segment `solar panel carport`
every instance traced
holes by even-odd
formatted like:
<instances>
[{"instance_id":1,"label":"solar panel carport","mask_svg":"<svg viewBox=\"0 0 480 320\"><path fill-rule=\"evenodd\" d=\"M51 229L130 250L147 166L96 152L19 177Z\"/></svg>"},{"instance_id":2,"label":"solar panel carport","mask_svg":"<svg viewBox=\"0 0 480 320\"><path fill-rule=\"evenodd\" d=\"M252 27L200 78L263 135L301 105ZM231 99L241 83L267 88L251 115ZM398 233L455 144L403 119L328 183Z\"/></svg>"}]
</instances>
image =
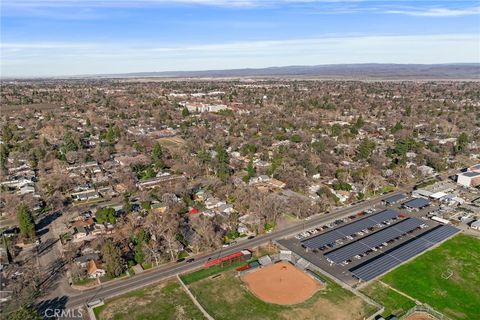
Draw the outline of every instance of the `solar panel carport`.
<instances>
[{"instance_id":1,"label":"solar panel carport","mask_svg":"<svg viewBox=\"0 0 480 320\"><path fill-rule=\"evenodd\" d=\"M416 218L409 218L394 225L388 227L370 235L325 254L327 258L335 263L340 263L362 254L370 250L379 246L383 243L387 242L403 235L419 227L425 223L421 220Z\"/></svg>"},{"instance_id":2,"label":"solar panel carport","mask_svg":"<svg viewBox=\"0 0 480 320\"><path fill-rule=\"evenodd\" d=\"M430 205L430 201L426 199L422 198L417 198L412 200L411 200L403 204L404 207L411 209L421 209L429 205Z\"/></svg>"},{"instance_id":3,"label":"solar panel carport","mask_svg":"<svg viewBox=\"0 0 480 320\"><path fill-rule=\"evenodd\" d=\"M392 219L397 217L401 214L394 210L389 209L378 213L346 225L338 228L316 236L303 241L302 240L302 245L308 248L313 249L317 249L322 247L328 244L332 244L336 241L352 235L362 230L375 226L375 225Z\"/></svg>"},{"instance_id":4,"label":"solar panel carport","mask_svg":"<svg viewBox=\"0 0 480 320\"><path fill-rule=\"evenodd\" d=\"M369 281L379 276L400 264L408 260L440 242L459 232L461 230L448 225L442 225L430 230L407 242L365 262L349 270L355 277L364 281Z\"/></svg>"}]
</instances>

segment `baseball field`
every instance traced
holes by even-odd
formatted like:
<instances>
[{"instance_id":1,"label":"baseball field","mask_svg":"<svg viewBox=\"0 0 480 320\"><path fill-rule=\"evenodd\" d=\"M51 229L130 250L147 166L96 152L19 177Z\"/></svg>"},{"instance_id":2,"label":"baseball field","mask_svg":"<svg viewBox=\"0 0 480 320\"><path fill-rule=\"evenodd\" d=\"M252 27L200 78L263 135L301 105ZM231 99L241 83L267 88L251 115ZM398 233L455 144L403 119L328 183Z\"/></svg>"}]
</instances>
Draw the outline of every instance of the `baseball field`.
<instances>
[{"instance_id":1,"label":"baseball field","mask_svg":"<svg viewBox=\"0 0 480 320\"><path fill-rule=\"evenodd\" d=\"M367 304L360 298L331 281L327 279L325 287L309 276L292 266L283 269L284 263L283 262L253 271L243 276L239 276L235 270L226 271L216 276L206 278L190 283L189 288L200 303L214 319L219 320L225 319L232 320L247 319L251 320L286 319L330 319L340 320L362 319L374 313L376 308ZM277 290L285 290L286 292L276 293L268 289ZM272 275L266 276L266 272L272 271ZM295 290L307 289L301 293Z\"/></svg>"}]
</instances>

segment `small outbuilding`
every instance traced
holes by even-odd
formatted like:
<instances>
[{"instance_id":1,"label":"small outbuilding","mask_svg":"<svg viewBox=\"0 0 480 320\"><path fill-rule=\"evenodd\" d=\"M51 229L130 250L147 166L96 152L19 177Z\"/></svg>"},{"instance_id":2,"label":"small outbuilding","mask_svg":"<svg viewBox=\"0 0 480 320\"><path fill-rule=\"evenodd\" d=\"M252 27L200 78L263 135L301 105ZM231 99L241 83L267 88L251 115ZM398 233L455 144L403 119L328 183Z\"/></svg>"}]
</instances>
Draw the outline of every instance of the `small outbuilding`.
<instances>
[{"instance_id":1,"label":"small outbuilding","mask_svg":"<svg viewBox=\"0 0 480 320\"><path fill-rule=\"evenodd\" d=\"M480 231L480 220L477 220L472 223L471 224L470 226L472 229Z\"/></svg>"},{"instance_id":2,"label":"small outbuilding","mask_svg":"<svg viewBox=\"0 0 480 320\"><path fill-rule=\"evenodd\" d=\"M390 206L403 201L407 198L405 194L396 194L398 195L394 195L383 200L383 203L386 205Z\"/></svg>"}]
</instances>

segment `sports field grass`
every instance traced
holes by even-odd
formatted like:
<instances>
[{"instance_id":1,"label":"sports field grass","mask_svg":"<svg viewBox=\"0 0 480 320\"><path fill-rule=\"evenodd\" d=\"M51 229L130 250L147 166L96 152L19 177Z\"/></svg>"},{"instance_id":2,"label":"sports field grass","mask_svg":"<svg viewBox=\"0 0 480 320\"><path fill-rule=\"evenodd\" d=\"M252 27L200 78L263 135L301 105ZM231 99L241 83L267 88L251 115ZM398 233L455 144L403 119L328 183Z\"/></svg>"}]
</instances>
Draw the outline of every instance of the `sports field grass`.
<instances>
[{"instance_id":1,"label":"sports field grass","mask_svg":"<svg viewBox=\"0 0 480 320\"><path fill-rule=\"evenodd\" d=\"M106 301L105 305L95 308L94 312L99 320L113 319L118 320L156 320L160 319L164 320L191 319L204 319L203 315L193 303L177 281L172 279L172 281L138 290L129 293Z\"/></svg>"},{"instance_id":2,"label":"sports field grass","mask_svg":"<svg viewBox=\"0 0 480 320\"><path fill-rule=\"evenodd\" d=\"M206 269L201 269L197 271L186 274L181 276L182 281L187 285L194 282L214 275L229 270L245 265L249 262L242 260L238 260L231 262L227 262L210 267Z\"/></svg>"},{"instance_id":3,"label":"sports field grass","mask_svg":"<svg viewBox=\"0 0 480 320\"><path fill-rule=\"evenodd\" d=\"M385 309L382 315L385 317L387 317L393 314L398 316L402 316L404 314L410 309L415 306L415 302L412 300L398 293L384 285L378 281L377 281L362 289L361 291L365 294L385 307Z\"/></svg>"},{"instance_id":4,"label":"sports field grass","mask_svg":"<svg viewBox=\"0 0 480 320\"><path fill-rule=\"evenodd\" d=\"M480 240L471 236L460 234L444 243L440 246L422 255L409 263L399 267L382 278L382 281L418 300L429 305L453 319L480 319ZM448 270L454 271L450 279L444 279L441 274L446 275Z\"/></svg>"},{"instance_id":5,"label":"sports field grass","mask_svg":"<svg viewBox=\"0 0 480 320\"><path fill-rule=\"evenodd\" d=\"M376 308L367 304L363 300L352 293L342 288L332 281L328 281L327 289L319 291L306 301L295 305L277 305L264 302L253 295L239 278L234 270L220 273L220 276L207 278L192 283L188 286L197 299L212 317L218 320L226 319L231 320L240 320L247 319L251 320L286 319L294 319L298 320L305 319L334 319L338 320L347 319L362 319L374 313Z\"/></svg>"}]
</instances>

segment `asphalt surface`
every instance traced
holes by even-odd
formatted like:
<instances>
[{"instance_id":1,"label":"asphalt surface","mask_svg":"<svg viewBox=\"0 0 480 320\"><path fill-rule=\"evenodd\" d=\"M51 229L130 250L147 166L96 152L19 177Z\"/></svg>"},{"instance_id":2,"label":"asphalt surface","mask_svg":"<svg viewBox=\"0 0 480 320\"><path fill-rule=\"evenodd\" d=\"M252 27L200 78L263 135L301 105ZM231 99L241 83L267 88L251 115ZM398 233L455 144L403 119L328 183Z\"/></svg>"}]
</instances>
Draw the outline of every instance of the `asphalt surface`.
<instances>
[{"instance_id":1,"label":"asphalt surface","mask_svg":"<svg viewBox=\"0 0 480 320\"><path fill-rule=\"evenodd\" d=\"M183 262L170 264L160 267L148 270L143 273L132 276L128 278L106 283L97 288L82 292L81 291L76 295L68 295L66 303L66 308L77 308L99 299L102 300L128 292L154 283L163 280L201 268L208 258L215 258L237 252L243 249L253 248L267 243L274 240L284 238L325 223L351 214L368 208L386 198L404 192L404 190L400 190L396 192L389 193L367 201L351 206L339 209L331 213L312 216L310 219L301 220L296 224L281 230L246 240L240 242L227 248L223 248L210 253L195 257L195 261L190 263Z\"/></svg>"}]
</instances>

